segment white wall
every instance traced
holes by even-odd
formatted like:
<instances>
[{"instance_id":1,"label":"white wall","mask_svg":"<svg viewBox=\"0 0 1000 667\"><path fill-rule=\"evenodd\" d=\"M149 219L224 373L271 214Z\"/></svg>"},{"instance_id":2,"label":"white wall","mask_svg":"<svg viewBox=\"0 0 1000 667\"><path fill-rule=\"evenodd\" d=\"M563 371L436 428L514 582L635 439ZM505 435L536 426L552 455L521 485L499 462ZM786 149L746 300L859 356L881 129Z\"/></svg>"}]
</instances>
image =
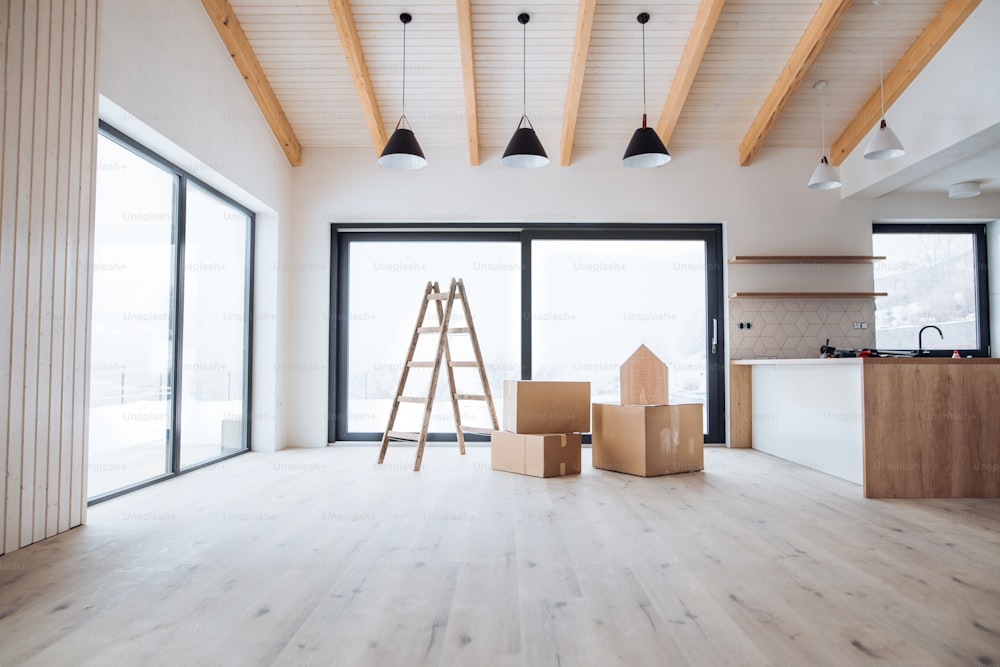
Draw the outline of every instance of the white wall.
<instances>
[{"instance_id":1,"label":"white wall","mask_svg":"<svg viewBox=\"0 0 1000 667\"><path fill-rule=\"evenodd\" d=\"M813 149L764 149L750 168L739 168L735 149L710 148L676 152L673 162L657 170L626 170L620 166L620 151L579 150L572 166L519 171L500 167L498 150L485 151L484 165L470 168L462 150L437 150L425 145L430 165L418 172L394 172L377 167L373 150L305 150L303 166L296 170L292 188L297 210L283 260L288 271L283 294L290 320L298 325L287 332L282 356L290 370L287 388L287 444L295 446L321 446L326 443L329 269L330 225L337 222L460 221L474 222L724 222L728 254L871 254L871 220L901 218L982 218L1000 211L1000 196L951 201L945 197L892 195L875 200L842 200L836 192L814 192L805 187L816 161ZM729 271L728 290L808 289L872 290L871 268L837 267L804 276L798 271L793 285L781 267L735 266Z\"/></svg>"},{"instance_id":2,"label":"white wall","mask_svg":"<svg viewBox=\"0 0 1000 667\"><path fill-rule=\"evenodd\" d=\"M1000 1L982 2L886 113L887 122L907 151L904 156L890 160L865 160L863 154L873 132L868 135L841 165L842 196L847 197L858 193L871 197L882 195L1000 141L1000 41L996 38L1000 24Z\"/></svg>"},{"instance_id":3,"label":"white wall","mask_svg":"<svg viewBox=\"0 0 1000 667\"><path fill-rule=\"evenodd\" d=\"M253 449L270 450L281 447L281 373L277 352L283 318L279 298L279 228L290 221L291 169L199 0L103 0L101 7L100 66L101 118L153 149L256 212L256 238L253 403Z\"/></svg>"},{"instance_id":4,"label":"white wall","mask_svg":"<svg viewBox=\"0 0 1000 667\"><path fill-rule=\"evenodd\" d=\"M86 519L87 421L89 386L90 271L93 260L93 188L95 169L98 0L70 0L50 3L33 0L10 0L0 7L0 58L4 65L0 70L0 219L0 430L0 555L81 525Z\"/></svg>"}]
</instances>

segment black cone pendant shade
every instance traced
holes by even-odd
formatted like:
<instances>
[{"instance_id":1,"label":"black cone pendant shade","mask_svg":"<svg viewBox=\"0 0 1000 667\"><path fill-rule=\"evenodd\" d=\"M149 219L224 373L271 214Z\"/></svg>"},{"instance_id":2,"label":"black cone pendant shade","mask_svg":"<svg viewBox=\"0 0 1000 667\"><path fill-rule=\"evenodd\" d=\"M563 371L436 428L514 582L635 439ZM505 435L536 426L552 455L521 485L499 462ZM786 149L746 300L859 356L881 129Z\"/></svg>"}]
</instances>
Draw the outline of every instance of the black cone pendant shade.
<instances>
[{"instance_id":1,"label":"black cone pendant shade","mask_svg":"<svg viewBox=\"0 0 1000 667\"><path fill-rule=\"evenodd\" d=\"M384 147L378 160L379 164L393 169L406 170L413 170L425 167L427 163L421 148L412 130L407 127L401 127L404 123L408 124L405 114L405 66L406 60L405 39L406 25L412 21L411 15L407 13L402 13L399 18L403 24L403 87L402 104L404 111L400 118L394 131Z\"/></svg>"},{"instance_id":2,"label":"black cone pendant shade","mask_svg":"<svg viewBox=\"0 0 1000 667\"><path fill-rule=\"evenodd\" d=\"M502 165L517 168L532 168L544 166L549 162L547 155L524 110L517 128L506 148L502 158ZM531 17L526 13L520 13L517 19L523 28L523 35L522 42L524 67L522 77L523 99L523 105L526 110L526 25Z\"/></svg>"},{"instance_id":3,"label":"black cone pendant shade","mask_svg":"<svg viewBox=\"0 0 1000 667\"><path fill-rule=\"evenodd\" d=\"M623 157L623 166L631 168L646 168L662 166L670 161L671 157L656 131L646 126L646 114L644 113L641 127L635 130Z\"/></svg>"},{"instance_id":4,"label":"black cone pendant shade","mask_svg":"<svg viewBox=\"0 0 1000 667\"><path fill-rule=\"evenodd\" d=\"M406 170L413 170L422 168L427 165L427 161L415 136L411 129L401 127L397 127L387 142L378 161L380 165L395 169ZM400 120L401 124L405 117Z\"/></svg>"},{"instance_id":5,"label":"black cone pendant shade","mask_svg":"<svg viewBox=\"0 0 1000 667\"><path fill-rule=\"evenodd\" d=\"M526 116L522 116L518 126L507 146L502 158L502 163L507 166L517 168L531 168L544 166L550 161L537 135Z\"/></svg>"},{"instance_id":6,"label":"black cone pendant shade","mask_svg":"<svg viewBox=\"0 0 1000 667\"><path fill-rule=\"evenodd\" d=\"M645 110L646 101L645 84L645 48L644 29L651 16L644 11L637 16L637 20L643 27L642 51L643 75L643 105L642 126L635 131L622 159L623 166L630 168L649 168L661 166L669 162L671 158L665 146L656 131L652 128L647 127L647 116Z\"/></svg>"}]
</instances>

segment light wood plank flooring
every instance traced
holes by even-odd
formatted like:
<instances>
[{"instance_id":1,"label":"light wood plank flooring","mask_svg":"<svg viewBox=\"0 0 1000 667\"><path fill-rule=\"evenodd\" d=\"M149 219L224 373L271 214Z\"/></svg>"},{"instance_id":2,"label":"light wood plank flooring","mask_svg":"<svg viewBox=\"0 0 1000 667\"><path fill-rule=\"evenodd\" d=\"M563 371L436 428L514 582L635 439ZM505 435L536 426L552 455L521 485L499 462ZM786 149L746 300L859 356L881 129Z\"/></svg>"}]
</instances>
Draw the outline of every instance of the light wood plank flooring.
<instances>
[{"instance_id":1,"label":"light wood plank flooring","mask_svg":"<svg viewBox=\"0 0 1000 667\"><path fill-rule=\"evenodd\" d=\"M413 448L392 446L384 466L376 466L377 447L337 447L244 456L94 507L85 526L0 558L0 665L809 665L979 665L1000 663L1000 500L864 500L859 486L749 450L709 449L704 472L645 479L592 469L585 448L583 475L548 480L490 471L488 448L472 447L464 458L452 447L428 447L421 472L412 473Z\"/></svg>"}]
</instances>

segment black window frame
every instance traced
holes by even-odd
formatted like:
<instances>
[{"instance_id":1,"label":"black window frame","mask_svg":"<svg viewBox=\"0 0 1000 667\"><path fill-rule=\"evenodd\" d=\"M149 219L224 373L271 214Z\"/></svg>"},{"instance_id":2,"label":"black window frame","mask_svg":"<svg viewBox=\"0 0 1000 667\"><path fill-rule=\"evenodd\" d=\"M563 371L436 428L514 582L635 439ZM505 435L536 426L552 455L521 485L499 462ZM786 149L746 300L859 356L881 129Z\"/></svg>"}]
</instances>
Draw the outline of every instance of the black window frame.
<instances>
[{"instance_id":1,"label":"black window frame","mask_svg":"<svg viewBox=\"0 0 1000 667\"><path fill-rule=\"evenodd\" d=\"M956 234L971 235L973 239L975 271L974 276L975 287L977 335L979 344L979 348L958 348L961 356L984 357L991 357L988 253L987 228L985 223L872 223L872 235L887 234ZM936 349L921 351L921 357L952 357L953 350ZM919 352L916 347L908 349L903 347L904 351Z\"/></svg>"},{"instance_id":2,"label":"black window frame","mask_svg":"<svg viewBox=\"0 0 1000 667\"><path fill-rule=\"evenodd\" d=\"M171 478L197 470L249 452L252 445L252 354L253 334L255 215L253 211L205 182L105 121L101 119L98 124L98 135L110 140L170 173L174 179L172 231L174 243L173 270L173 296L171 301L172 371L169 379L171 396L170 430L167 445L167 472L130 485L88 498L87 505L91 506ZM181 467L181 446L182 374L176 371L183 367L183 321L186 213L187 189L188 183L248 216L244 283L245 287L244 306L245 311L243 372L245 380L243 390L244 417L241 449L204 461Z\"/></svg>"},{"instance_id":3,"label":"black window frame","mask_svg":"<svg viewBox=\"0 0 1000 667\"><path fill-rule=\"evenodd\" d=\"M495 223L475 225L467 223L335 223L331 225L330 286L330 323L328 381L328 441L375 442L381 439L382 433L360 433L347 431L347 374L337 372L348 363L348 331L349 247L351 242L444 240L459 241L519 241L521 246L521 377L526 380L531 380L531 241L536 240L704 240L706 255L706 293L708 308L706 315L706 370L708 417L705 427L705 444L724 444L726 440L725 367L726 298L724 291L723 227L721 223L673 224L669 223L631 224L599 223L571 224L521 223ZM452 441L454 434L428 434L428 441ZM468 441L484 439L469 434Z\"/></svg>"}]
</instances>

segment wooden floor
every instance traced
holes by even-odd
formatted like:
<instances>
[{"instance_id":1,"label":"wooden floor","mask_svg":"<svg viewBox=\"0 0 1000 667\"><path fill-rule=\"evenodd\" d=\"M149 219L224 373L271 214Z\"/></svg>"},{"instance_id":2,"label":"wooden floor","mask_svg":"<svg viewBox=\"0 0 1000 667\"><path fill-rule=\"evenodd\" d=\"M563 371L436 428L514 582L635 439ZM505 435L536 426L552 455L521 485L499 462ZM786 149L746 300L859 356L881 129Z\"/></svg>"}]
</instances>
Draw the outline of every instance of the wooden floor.
<instances>
[{"instance_id":1,"label":"wooden floor","mask_svg":"<svg viewBox=\"0 0 1000 667\"><path fill-rule=\"evenodd\" d=\"M93 507L86 526L0 558L0 665L702 665L976 665L1000 663L1000 500L865 501L859 486L749 450L707 450L705 472L645 479L592 469L585 448L583 475L548 480L490 471L488 448L472 448L464 458L451 447L428 447L420 473L411 472L413 448L391 447L385 466L375 466L376 447L340 447L248 455Z\"/></svg>"}]
</instances>

